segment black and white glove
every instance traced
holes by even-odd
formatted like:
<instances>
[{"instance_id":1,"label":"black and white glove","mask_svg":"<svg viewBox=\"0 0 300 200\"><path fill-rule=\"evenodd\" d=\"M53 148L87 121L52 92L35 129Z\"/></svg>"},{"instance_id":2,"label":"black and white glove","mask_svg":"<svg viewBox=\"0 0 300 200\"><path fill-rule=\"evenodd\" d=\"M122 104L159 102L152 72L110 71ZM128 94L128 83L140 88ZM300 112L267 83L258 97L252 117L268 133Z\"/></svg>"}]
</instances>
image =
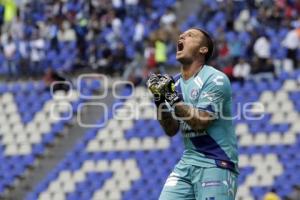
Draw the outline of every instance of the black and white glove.
<instances>
[{"instance_id":1,"label":"black and white glove","mask_svg":"<svg viewBox=\"0 0 300 200\"><path fill-rule=\"evenodd\" d=\"M165 90L163 90L165 99L170 105L172 108L174 105L174 104L179 102L182 101L182 100L178 94L175 89L175 83L174 79L170 76L169 75L165 75L160 78L162 86L162 88L165 88Z\"/></svg>"},{"instance_id":2,"label":"black and white glove","mask_svg":"<svg viewBox=\"0 0 300 200\"><path fill-rule=\"evenodd\" d=\"M149 90L150 90L154 97L154 102L157 107L161 106L159 105L165 102L165 97L162 95L161 94L159 88L159 83L161 77L163 77L159 74L157 75L153 73L152 73L149 78L147 82L147 86Z\"/></svg>"},{"instance_id":3,"label":"black and white glove","mask_svg":"<svg viewBox=\"0 0 300 200\"><path fill-rule=\"evenodd\" d=\"M159 99L164 101L165 100L173 107L174 104L180 101L181 101L181 99L175 90L175 84L174 80L171 76L167 75L159 75L151 74L151 75L147 83L148 87L153 94L160 97Z\"/></svg>"}]
</instances>

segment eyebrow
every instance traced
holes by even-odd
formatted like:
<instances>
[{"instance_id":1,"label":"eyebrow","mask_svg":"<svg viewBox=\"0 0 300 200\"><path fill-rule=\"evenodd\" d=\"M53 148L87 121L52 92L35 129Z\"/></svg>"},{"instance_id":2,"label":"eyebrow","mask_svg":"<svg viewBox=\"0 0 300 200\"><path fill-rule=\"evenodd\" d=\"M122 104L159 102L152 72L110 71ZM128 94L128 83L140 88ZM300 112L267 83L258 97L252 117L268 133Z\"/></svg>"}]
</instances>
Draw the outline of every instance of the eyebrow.
<instances>
[{"instance_id":1,"label":"eyebrow","mask_svg":"<svg viewBox=\"0 0 300 200\"><path fill-rule=\"evenodd\" d=\"M180 34L181 35L190 33L194 36L195 36L195 32L191 31L193 30L189 30Z\"/></svg>"}]
</instances>

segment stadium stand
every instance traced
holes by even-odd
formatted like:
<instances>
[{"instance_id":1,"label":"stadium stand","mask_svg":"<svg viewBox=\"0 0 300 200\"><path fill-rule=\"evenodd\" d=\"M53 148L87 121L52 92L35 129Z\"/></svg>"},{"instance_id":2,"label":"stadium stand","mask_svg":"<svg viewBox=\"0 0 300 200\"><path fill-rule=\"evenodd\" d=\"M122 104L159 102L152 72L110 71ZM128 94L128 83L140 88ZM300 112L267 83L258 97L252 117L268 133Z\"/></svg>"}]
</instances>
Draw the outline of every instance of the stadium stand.
<instances>
[{"instance_id":1,"label":"stadium stand","mask_svg":"<svg viewBox=\"0 0 300 200\"><path fill-rule=\"evenodd\" d=\"M0 193L3 193L8 188L14 185L18 179L25 175L27 170L35 165L37 158L43 155L48 146L54 143L55 138L64 132L65 128L72 118L79 104L83 100L79 96L75 89L71 89L67 92L60 90L54 92L46 86L44 82L41 81L37 82L29 82L6 84L1 84L0 89L1 94L0 98L1 120L0 118L1 136L1 169L0 174L1 178L0 185ZM93 81L87 82L83 80L84 89L83 94L90 95L97 85Z\"/></svg>"},{"instance_id":2,"label":"stadium stand","mask_svg":"<svg viewBox=\"0 0 300 200\"><path fill-rule=\"evenodd\" d=\"M155 118L154 106L150 104L151 99L147 90L143 87L138 87L131 96L128 88L124 93L128 98L117 99L115 103L119 109L111 110L108 123L103 128L93 128L89 130L72 151L66 157L39 185L31 194L27 196L27 200L41 199L45 200L56 199L92 199L96 200L103 199L142 199L146 196L148 200L157 199L166 178L179 158L183 150L180 135L171 139L166 137ZM263 112L258 110L255 106L251 106L248 114L252 117L256 117L260 114L264 114L260 120L246 120L242 118L235 121L237 134L239 139L240 164L241 174L239 180L240 185L237 198L242 200L259 199L272 187L277 189L278 194L282 197L291 193L293 186L298 185L300 178L300 160L298 155L300 142L299 137L300 130L299 121L299 114L300 106L297 100L300 96L299 84L300 70L290 75L284 72L277 80L260 82L249 81L242 85L238 83L233 84L234 92L233 97L235 104L234 113L238 113L239 106L244 106L251 102L262 102L267 109ZM127 107L134 106L138 111L137 118L130 119ZM100 124L104 121L99 119Z\"/></svg>"},{"instance_id":3,"label":"stadium stand","mask_svg":"<svg viewBox=\"0 0 300 200\"><path fill-rule=\"evenodd\" d=\"M40 75L46 68L50 67L56 70L70 71L79 66L86 67L90 65L93 59L93 65L102 59L106 59L108 54L119 59L114 59L110 70L114 69L122 72L124 63L120 67L120 58L117 47L121 44L126 47L126 59L133 59L138 46L144 38L148 37L151 32L159 27L159 21L166 9L175 3L175 0L158 1L160 0L138 2L140 1L119 1L84 1L85 0L75 1L72 0L64 2L56 1L18 1L4 2L0 3L0 7L5 9L6 12L13 16L5 21L6 25L3 26L2 45L4 49L0 55L1 60L0 73L9 75L22 76L23 71L31 71L35 74ZM0 13L0 18L5 18L6 14ZM139 30L138 24L142 26ZM134 36L139 33L141 36ZM23 66L25 64L30 66Z\"/></svg>"}]
</instances>

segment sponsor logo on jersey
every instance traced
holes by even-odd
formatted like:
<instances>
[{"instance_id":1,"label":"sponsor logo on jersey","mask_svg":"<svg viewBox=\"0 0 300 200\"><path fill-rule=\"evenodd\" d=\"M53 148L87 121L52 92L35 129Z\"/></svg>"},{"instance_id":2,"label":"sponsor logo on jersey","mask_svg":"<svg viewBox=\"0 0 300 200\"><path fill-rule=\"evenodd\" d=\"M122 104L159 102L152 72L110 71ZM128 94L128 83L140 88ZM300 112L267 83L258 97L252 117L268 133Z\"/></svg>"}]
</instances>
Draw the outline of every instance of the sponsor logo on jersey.
<instances>
[{"instance_id":1,"label":"sponsor logo on jersey","mask_svg":"<svg viewBox=\"0 0 300 200\"><path fill-rule=\"evenodd\" d=\"M194 87L191 91L190 96L192 100L198 99L197 98L199 95L199 90L195 88Z\"/></svg>"},{"instance_id":2,"label":"sponsor logo on jersey","mask_svg":"<svg viewBox=\"0 0 300 200\"><path fill-rule=\"evenodd\" d=\"M220 181L205 181L207 182L202 182L201 186L202 184L202 187L220 186L222 185L222 182Z\"/></svg>"}]
</instances>

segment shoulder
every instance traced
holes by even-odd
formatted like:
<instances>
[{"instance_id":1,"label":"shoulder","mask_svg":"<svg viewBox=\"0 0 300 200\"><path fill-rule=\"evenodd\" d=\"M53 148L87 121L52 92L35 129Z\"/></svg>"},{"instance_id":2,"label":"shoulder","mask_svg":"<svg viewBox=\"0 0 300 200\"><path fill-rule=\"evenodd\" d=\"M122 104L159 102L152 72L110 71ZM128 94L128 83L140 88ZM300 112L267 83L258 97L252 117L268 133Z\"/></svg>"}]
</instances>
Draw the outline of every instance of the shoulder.
<instances>
[{"instance_id":1,"label":"shoulder","mask_svg":"<svg viewBox=\"0 0 300 200\"><path fill-rule=\"evenodd\" d=\"M181 73L179 73L172 76L172 77L176 83L181 77Z\"/></svg>"},{"instance_id":2,"label":"shoulder","mask_svg":"<svg viewBox=\"0 0 300 200\"><path fill-rule=\"evenodd\" d=\"M230 81L226 74L225 74L222 72L211 66L206 65L203 72L202 78L204 83L211 83L217 85L230 85Z\"/></svg>"},{"instance_id":3,"label":"shoulder","mask_svg":"<svg viewBox=\"0 0 300 200\"><path fill-rule=\"evenodd\" d=\"M204 73L202 74L203 84L203 89L205 90L214 91L221 94L228 96L231 95L231 86L229 78L222 72L210 66L206 66L205 69Z\"/></svg>"}]
</instances>

